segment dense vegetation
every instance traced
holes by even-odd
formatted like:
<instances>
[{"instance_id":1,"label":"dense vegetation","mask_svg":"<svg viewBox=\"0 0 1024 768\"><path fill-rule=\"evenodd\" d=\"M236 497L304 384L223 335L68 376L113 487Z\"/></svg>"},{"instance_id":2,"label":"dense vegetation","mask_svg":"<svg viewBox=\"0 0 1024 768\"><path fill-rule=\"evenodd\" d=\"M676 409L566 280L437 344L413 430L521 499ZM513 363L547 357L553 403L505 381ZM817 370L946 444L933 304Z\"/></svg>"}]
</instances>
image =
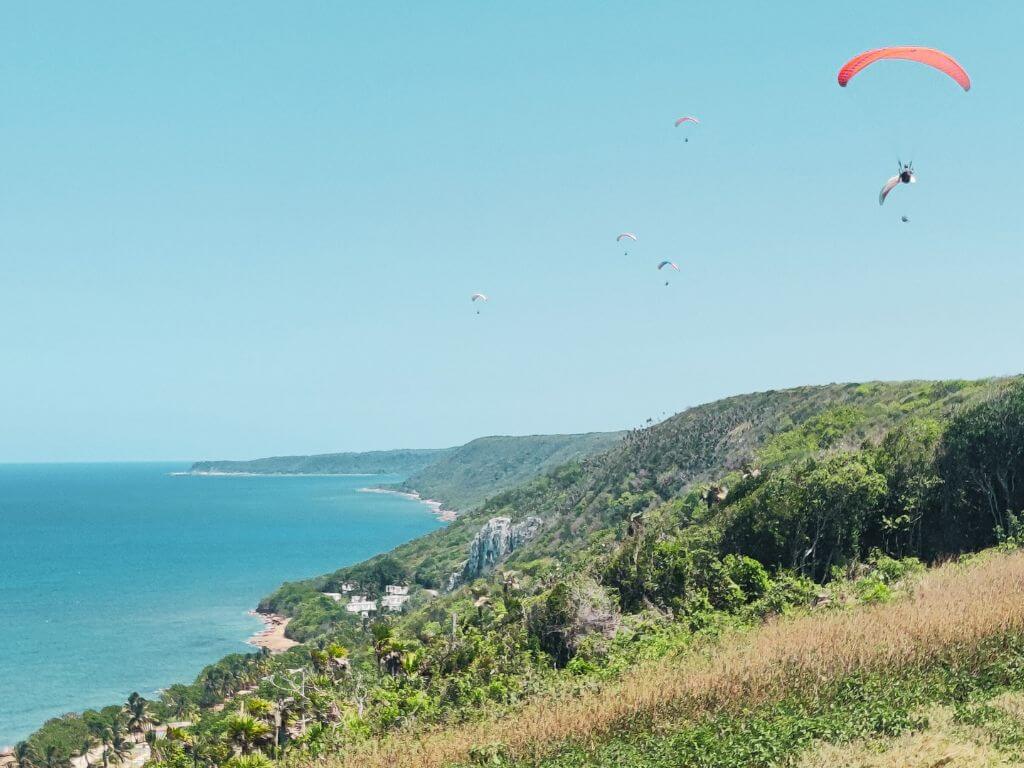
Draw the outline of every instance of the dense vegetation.
<instances>
[{"instance_id":1,"label":"dense vegetation","mask_svg":"<svg viewBox=\"0 0 1024 768\"><path fill-rule=\"evenodd\" d=\"M1024 688L1024 557L1018 554L1024 501L1024 381L832 385L750 395L708 404L633 433L602 454L569 462L522 486L496 495L451 525L382 556L309 582L284 585L263 606L293 617L289 631L307 643L279 656L235 656L209 667L192 686L175 686L150 707L159 719L187 715L198 722L162 748L160 768L188 768L267 754L292 763L326 755L343 765L535 764L675 765L685 755L701 755L705 765L794 764L801 754L824 760L830 744L869 739L898 739L932 726L921 707L940 707L948 729L995 729L985 748L1010 755L1024 737L996 703ZM483 522L500 515L521 520L531 514L544 521L539 533L475 580L448 593L442 590ZM375 595L389 583L411 583L412 597L400 616L360 620L319 592L338 589L346 580ZM924 564L995 546L1009 552L922 576ZM33 737L39 753L67 723L67 718Z\"/></svg>"}]
</instances>

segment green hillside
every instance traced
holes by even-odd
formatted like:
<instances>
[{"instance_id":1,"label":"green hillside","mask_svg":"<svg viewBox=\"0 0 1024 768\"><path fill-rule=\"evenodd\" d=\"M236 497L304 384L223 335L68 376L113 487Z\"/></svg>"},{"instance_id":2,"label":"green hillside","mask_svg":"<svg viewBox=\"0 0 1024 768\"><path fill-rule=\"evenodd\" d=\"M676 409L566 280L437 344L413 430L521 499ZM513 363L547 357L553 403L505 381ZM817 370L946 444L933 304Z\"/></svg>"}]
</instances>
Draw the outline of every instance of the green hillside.
<instances>
[{"instance_id":1,"label":"green hillside","mask_svg":"<svg viewBox=\"0 0 1024 768\"><path fill-rule=\"evenodd\" d=\"M631 432L603 452L571 460L487 500L448 526L376 558L309 581L285 584L260 606L291 618L286 632L304 643L278 656L235 655L207 668L192 685L173 686L150 706L156 718L194 718L179 743L166 746L158 768L188 768L199 750L206 765L265 768L263 753L291 765L384 766L503 765L507 766L840 765L847 749L864 765L895 766L916 750L943 766L971 751L979 760L962 765L1018 765L1024 756L1024 555L1024 379L827 385L744 395L693 408L653 427ZM340 592L345 581L375 599L391 584L409 584L411 597L399 613L361 618L322 592ZM34 738L37 750L73 743L84 723L115 716L106 711L52 722Z\"/></svg>"},{"instance_id":2,"label":"green hillside","mask_svg":"<svg viewBox=\"0 0 1024 768\"><path fill-rule=\"evenodd\" d=\"M607 450L618 442L625 432L563 435L497 436L479 438L449 452L411 475L403 485L404 490L415 491L427 498L443 500L447 507L462 510L470 509L489 497L530 480L550 469L570 461Z\"/></svg>"}]
</instances>

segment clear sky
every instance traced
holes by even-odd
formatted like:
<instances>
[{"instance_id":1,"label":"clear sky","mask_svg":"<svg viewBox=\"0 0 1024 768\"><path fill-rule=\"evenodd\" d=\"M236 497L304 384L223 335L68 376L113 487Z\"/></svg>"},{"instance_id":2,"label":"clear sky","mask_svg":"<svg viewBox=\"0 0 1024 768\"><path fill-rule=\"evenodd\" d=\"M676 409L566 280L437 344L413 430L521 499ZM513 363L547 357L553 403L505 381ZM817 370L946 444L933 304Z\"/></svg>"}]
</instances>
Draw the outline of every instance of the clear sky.
<instances>
[{"instance_id":1,"label":"clear sky","mask_svg":"<svg viewBox=\"0 0 1024 768\"><path fill-rule=\"evenodd\" d=\"M984 376L1021 371L1024 277L1019 39L1024 10L1020 2L566 2L224 3L38 2L0 6L0 457L2 461L213 458L456 444L480 435L620 429L725 395L802 384L852 380ZM880 63L841 90L835 72L854 53L891 43L942 47L960 60L975 80L970 94L930 69L903 62ZM921 183L897 189L882 209L876 195L899 157L915 160ZM667 288L654 265L665 257L682 268ZM640 234L628 257L613 239L622 229ZM475 290L491 295L478 316L468 297ZM700 116L700 126L671 127L683 113Z\"/></svg>"}]
</instances>

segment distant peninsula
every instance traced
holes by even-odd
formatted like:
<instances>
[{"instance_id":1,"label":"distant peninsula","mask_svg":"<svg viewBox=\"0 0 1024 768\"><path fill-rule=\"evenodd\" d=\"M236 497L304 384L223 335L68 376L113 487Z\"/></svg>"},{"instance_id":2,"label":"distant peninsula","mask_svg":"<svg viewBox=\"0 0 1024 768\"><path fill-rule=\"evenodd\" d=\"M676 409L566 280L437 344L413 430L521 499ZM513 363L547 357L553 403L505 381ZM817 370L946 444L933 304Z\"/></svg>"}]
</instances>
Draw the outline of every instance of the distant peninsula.
<instances>
[{"instance_id":1,"label":"distant peninsula","mask_svg":"<svg viewBox=\"0 0 1024 768\"><path fill-rule=\"evenodd\" d=\"M247 461L200 461L193 464L189 473L200 475L256 474L261 475L338 474L389 474L403 476L405 482L385 488L411 493L441 502L447 510L465 511L483 503L487 498L516 486L562 464L605 451L619 443L625 432L595 432L582 434L508 436L494 436L479 438L461 446L441 449L407 449L261 458Z\"/></svg>"},{"instance_id":2,"label":"distant peninsula","mask_svg":"<svg viewBox=\"0 0 1024 768\"><path fill-rule=\"evenodd\" d=\"M363 452L351 452L309 455L282 456L243 460L198 461L191 466L190 473L200 475L243 474L291 475L310 474L384 474L411 475L444 458L456 449L403 449Z\"/></svg>"}]
</instances>

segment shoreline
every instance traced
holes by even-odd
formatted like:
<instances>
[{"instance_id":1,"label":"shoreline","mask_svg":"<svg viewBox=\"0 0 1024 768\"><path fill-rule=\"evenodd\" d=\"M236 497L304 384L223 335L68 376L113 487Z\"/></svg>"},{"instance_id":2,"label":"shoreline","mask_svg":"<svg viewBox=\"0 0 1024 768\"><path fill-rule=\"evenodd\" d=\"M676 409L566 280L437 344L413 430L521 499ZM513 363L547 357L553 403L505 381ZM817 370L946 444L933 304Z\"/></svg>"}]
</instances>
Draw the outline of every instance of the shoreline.
<instances>
[{"instance_id":1,"label":"shoreline","mask_svg":"<svg viewBox=\"0 0 1024 768\"><path fill-rule=\"evenodd\" d=\"M366 493L372 493L391 494L401 496L416 501L429 507L432 514L435 514L441 522L452 522L457 519L458 515L457 511L443 508L443 502L431 499L424 499L418 492L412 491L402 491L394 489L375 487L359 488L357 492Z\"/></svg>"},{"instance_id":2,"label":"shoreline","mask_svg":"<svg viewBox=\"0 0 1024 768\"><path fill-rule=\"evenodd\" d=\"M167 473L171 476L223 477L373 477L382 473L313 473L291 472L255 472L208 470L187 470Z\"/></svg>"},{"instance_id":3,"label":"shoreline","mask_svg":"<svg viewBox=\"0 0 1024 768\"><path fill-rule=\"evenodd\" d=\"M258 618L264 623L264 628L246 640L247 644L260 648L266 648L273 656L301 644L285 636L285 630L291 618L271 613L263 613L253 609L249 614Z\"/></svg>"}]
</instances>

